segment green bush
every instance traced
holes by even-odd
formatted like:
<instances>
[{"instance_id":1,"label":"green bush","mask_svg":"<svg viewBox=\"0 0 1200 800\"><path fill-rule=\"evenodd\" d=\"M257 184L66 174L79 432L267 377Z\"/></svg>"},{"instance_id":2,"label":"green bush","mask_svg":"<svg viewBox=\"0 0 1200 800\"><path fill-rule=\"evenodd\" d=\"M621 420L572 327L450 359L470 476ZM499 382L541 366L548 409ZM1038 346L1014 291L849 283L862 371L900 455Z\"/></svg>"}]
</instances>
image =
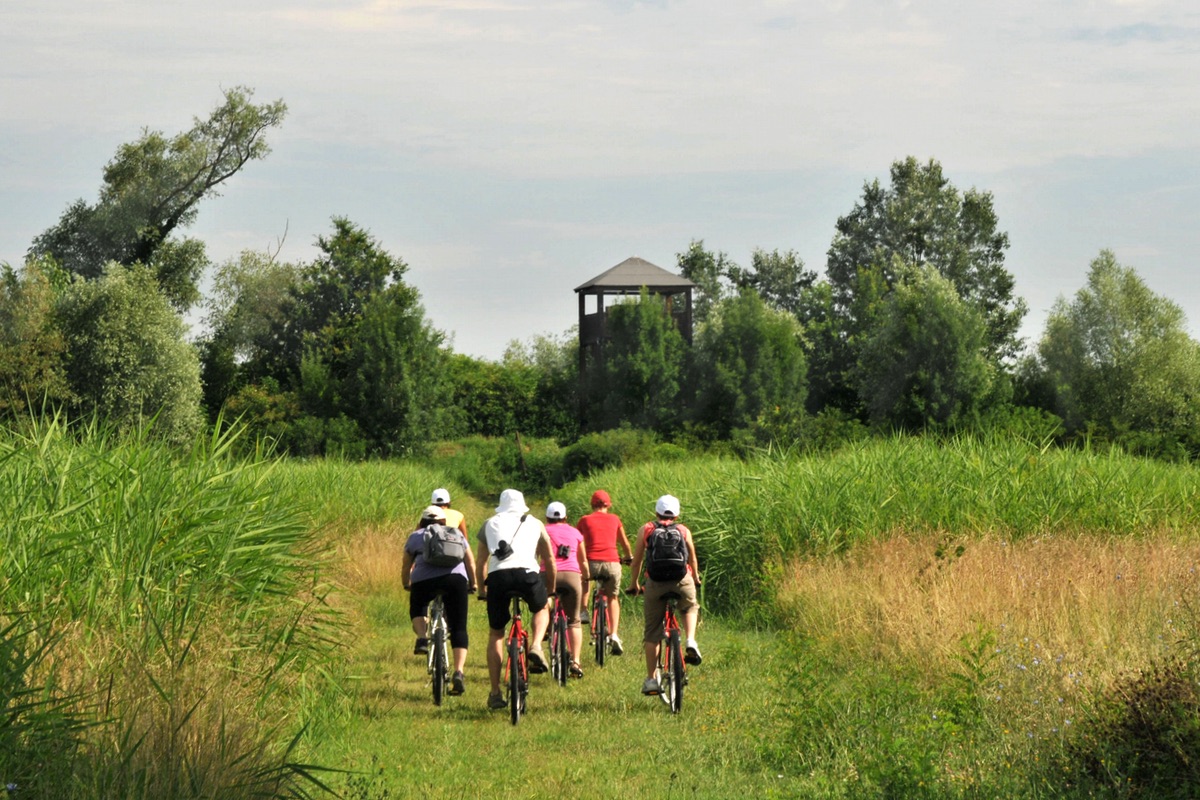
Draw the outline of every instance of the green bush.
<instances>
[{"instance_id":1,"label":"green bush","mask_svg":"<svg viewBox=\"0 0 1200 800\"><path fill-rule=\"evenodd\" d=\"M1068 781L1068 787L1081 789L1090 796L1097 790L1119 797L1190 798L1200 796L1200 686L1195 665L1179 658L1151 664L1147 669L1123 676L1094 697L1091 716L1080 721L1064 750L1064 764L1050 773Z\"/></svg>"}]
</instances>

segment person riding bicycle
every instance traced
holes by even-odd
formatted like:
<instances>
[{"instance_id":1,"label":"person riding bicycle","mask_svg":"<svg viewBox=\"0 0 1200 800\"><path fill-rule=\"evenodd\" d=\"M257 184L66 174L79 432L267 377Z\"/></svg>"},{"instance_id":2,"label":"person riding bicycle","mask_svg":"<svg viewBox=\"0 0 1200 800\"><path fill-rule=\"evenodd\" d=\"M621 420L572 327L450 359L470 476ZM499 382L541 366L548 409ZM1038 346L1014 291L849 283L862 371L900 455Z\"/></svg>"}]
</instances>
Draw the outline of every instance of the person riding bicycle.
<instances>
[{"instance_id":1,"label":"person riding bicycle","mask_svg":"<svg viewBox=\"0 0 1200 800\"><path fill-rule=\"evenodd\" d=\"M623 645L619 636L621 567L622 560L618 554L618 544L625 555L624 563L630 563L632 552L622 521L611 509L613 503L608 493L602 489L594 492L591 498L592 512L580 518L576 526L583 536L588 559L590 578L584 578L582 589L584 600L589 596L591 580L599 583L601 592L607 600L609 610L611 651L615 657L623 654Z\"/></svg>"},{"instance_id":2,"label":"person riding bicycle","mask_svg":"<svg viewBox=\"0 0 1200 800\"><path fill-rule=\"evenodd\" d=\"M664 495L656 501L656 520L645 523L638 537L631 570L630 594L636 594L643 590L640 584L643 566L647 561L648 542L657 529L672 525L681 533L686 546L686 570L681 579L670 581L653 579L647 576L644 606L645 623L643 640L647 670L647 676L641 692L647 695L658 695L661 690L657 676L658 653L663 635L663 620L666 608L665 594L673 592L679 595L677 609L686 639L686 653L684 659L687 664L700 665L702 658L695 636L698 623L699 609L696 598L696 588L700 582L695 548L690 530L678 521L681 509L679 500L671 495Z\"/></svg>"},{"instance_id":3,"label":"person riding bicycle","mask_svg":"<svg viewBox=\"0 0 1200 800\"><path fill-rule=\"evenodd\" d=\"M410 593L409 611L413 630L416 635L415 655L428 654L428 606L438 593L442 593L453 658L453 672L449 694L460 695L464 692L464 670L469 642L467 625L468 613L468 595L475 591L475 562L466 537L462 537L464 561L452 567L437 566L427 563L424 557L426 527L432 524L445 525L446 515L439 506L428 506L422 514L420 527L409 536L405 545L401 567L403 588Z\"/></svg>"},{"instance_id":4,"label":"person riding bicycle","mask_svg":"<svg viewBox=\"0 0 1200 800\"><path fill-rule=\"evenodd\" d=\"M461 531L464 537L469 537L468 528L463 513L450 507L451 499L448 490L444 488L438 488L433 491L431 497L431 505L440 507L445 512L446 518L445 524Z\"/></svg>"},{"instance_id":5,"label":"person riding bicycle","mask_svg":"<svg viewBox=\"0 0 1200 800\"><path fill-rule=\"evenodd\" d=\"M478 547L476 562L477 582L481 589L480 599L486 599L489 628L487 657L491 690L488 701L489 708L504 708L506 704L500 687L505 629L511 619L509 593L517 592L527 605L532 615L532 629L528 659L530 673L544 673L549 669L541 646L549 624L548 593L556 583L557 568L549 537L542 522L530 515L522 493L514 489L505 489L501 494L495 514L484 522L477 535Z\"/></svg>"},{"instance_id":6,"label":"person riding bicycle","mask_svg":"<svg viewBox=\"0 0 1200 800\"><path fill-rule=\"evenodd\" d=\"M572 661L569 668L570 677L583 678L583 673L579 660L582 644L582 632L579 611L582 604L582 579L589 575L586 547L581 532L566 522L567 512L565 505L558 501L549 503L546 509L546 528L555 554L557 570L556 591L560 593L562 604L568 620L568 642Z\"/></svg>"}]
</instances>

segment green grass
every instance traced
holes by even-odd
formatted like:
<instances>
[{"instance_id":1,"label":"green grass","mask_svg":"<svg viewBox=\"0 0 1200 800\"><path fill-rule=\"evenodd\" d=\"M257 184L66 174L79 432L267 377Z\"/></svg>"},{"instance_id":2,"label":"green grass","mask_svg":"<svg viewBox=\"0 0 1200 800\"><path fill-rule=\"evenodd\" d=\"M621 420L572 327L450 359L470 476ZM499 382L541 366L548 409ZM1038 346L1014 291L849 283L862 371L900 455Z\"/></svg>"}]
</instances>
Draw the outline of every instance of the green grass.
<instances>
[{"instance_id":1,"label":"green grass","mask_svg":"<svg viewBox=\"0 0 1200 800\"><path fill-rule=\"evenodd\" d=\"M602 796L706 798L811 796L814 779L797 769L794 759L764 756L763 743L775 735L790 711L780 694L786 652L772 635L741 630L711 618L702 621L699 638L706 657L703 665L691 668L682 714L672 715L661 701L639 694L645 668L640 646L640 601L633 602L621 622L627 653L599 669L587 652L582 660L586 677L559 688L548 675L533 675L527 713L514 728L506 712L486 710L488 683L483 653L487 630L483 604L473 604L466 695L446 698L441 708L433 706L423 658L412 655L413 638L405 614L378 602L365 625L370 634L361 642L351 669L358 675L355 706L343 729L333 732L315 754L318 761L357 771L342 782L349 798L409 797L464 798L507 796L550 799L577 795L591 785Z\"/></svg>"}]
</instances>

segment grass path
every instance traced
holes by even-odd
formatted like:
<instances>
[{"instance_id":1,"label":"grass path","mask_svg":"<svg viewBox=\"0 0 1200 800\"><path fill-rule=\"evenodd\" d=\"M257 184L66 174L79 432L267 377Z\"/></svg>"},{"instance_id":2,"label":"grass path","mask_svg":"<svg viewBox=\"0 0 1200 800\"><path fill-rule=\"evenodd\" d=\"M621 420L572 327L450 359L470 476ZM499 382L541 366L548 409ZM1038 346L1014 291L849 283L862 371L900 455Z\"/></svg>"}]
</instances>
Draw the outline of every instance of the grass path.
<instances>
[{"instance_id":1,"label":"grass path","mask_svg":"<svg viewBox=\"0 0 1200 800\"><path fill-rule=\"evenodd\" d=\"M672 715L658 699L640 696L644 662L639 646L641 626L640 600L625 603L622 629L628 652L599 669L590 656L585 628L585 677L559 688L548 675L533 675L527 714L515 728L504 711L486 710L488 684L484 653L486 622L483 603L472 601L466 695L446 698L441 708L433 706L422 657L413 656L405 596L363 598L362 621L349 657L356 684L353 710L343 725L318 748L316 762L354 771L333 784L348 798L554 798L592 796L707 798L813 796L810 780L782 769L772 739L793 711L780 701L781 652L771 635L737 630L710 616L703 618L699 637L706 661L692 669L681 715Z\"/></svg>"}]
</instances>

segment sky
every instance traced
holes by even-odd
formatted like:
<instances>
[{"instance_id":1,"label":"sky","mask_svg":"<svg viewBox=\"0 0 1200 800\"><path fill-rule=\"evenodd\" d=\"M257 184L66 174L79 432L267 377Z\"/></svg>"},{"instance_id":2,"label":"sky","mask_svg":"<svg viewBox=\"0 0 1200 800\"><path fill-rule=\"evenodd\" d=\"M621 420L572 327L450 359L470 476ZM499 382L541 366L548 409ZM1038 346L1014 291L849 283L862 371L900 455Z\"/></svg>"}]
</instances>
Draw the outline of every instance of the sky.
<instances>
[{"instance_id":1,"label":"sky","mask_svg":"<svg viewBox=\"0 0 1200 800\"><path fill-rule=\"evenodd\" d=\"M633 255L676 272L676 258L694 239L746 266L754 249L793 251L820 275L838 218L851 212L869 181L887 183L891 163L909 156L937 160L955 187L991 192L1000 227L1011 239L1005 262L1030 310L1021 334L1035 343L1057 297L1071 298L1084 284L1090 263L1105 248L1185 311L1191 334L1200 339L1200 283L1192 266L1200 246L1200 5L1190 0L1020 0L968 3L949 0L202 0L0 0L0 262L20 264L31 241L77 199L96 201L105 162L146 129L178 134L221 103L224 88L250 86L258 103L282 98L289 108L284 124L268 134L272 154L251 164L200 205L198 220L185 233L203 240L214 263L247 250L279 250L279 260L309 261L335 215L351 218L409 266L406 279L420 291L428 318L460 353L498 360L510 341L564 335L577 320L575 287Z\"/></svg>"}]
</instances>

